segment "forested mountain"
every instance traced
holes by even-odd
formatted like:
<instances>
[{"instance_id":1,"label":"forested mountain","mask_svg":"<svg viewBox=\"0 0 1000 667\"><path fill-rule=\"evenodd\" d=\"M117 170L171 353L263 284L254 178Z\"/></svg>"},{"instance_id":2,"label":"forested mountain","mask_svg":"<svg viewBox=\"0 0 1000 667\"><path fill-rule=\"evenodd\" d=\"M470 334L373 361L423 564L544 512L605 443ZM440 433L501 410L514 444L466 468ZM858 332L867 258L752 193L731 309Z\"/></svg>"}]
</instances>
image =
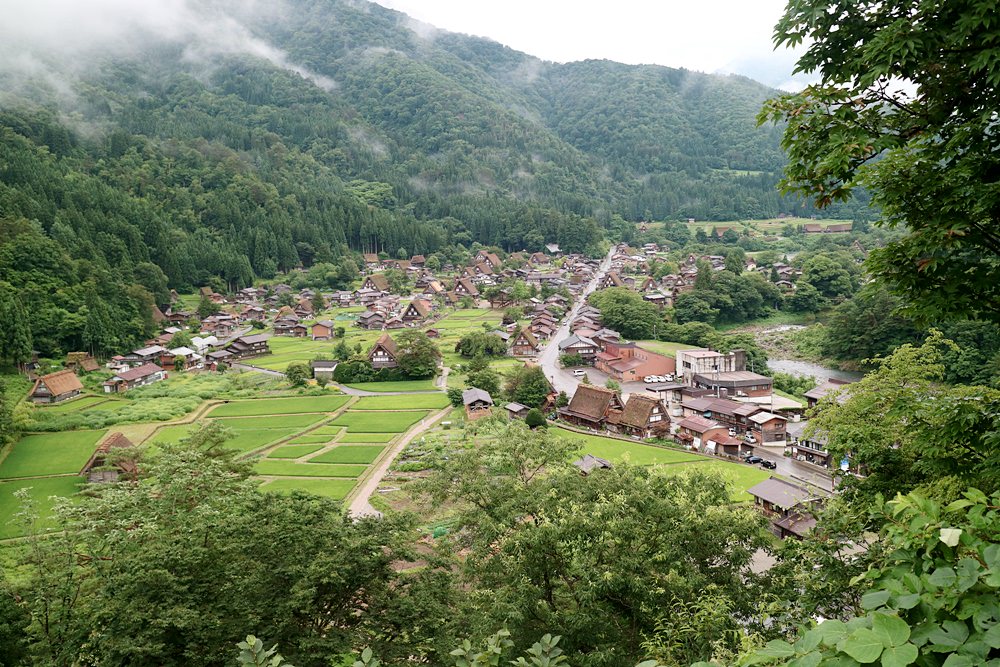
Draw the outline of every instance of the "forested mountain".
<instances>
[{"instance_id":1,"label":"forested mountain","mask_svg":"<svg viewBox=\"0 0 1000 667\"><path fill-rule=\"evenodd\" d=\"M570 252L592 249L615 217L727 219L803 212L803 204L781 197L774 188L782 162L776 130L755 127L755 112L773 91L741 77L720 77L667 68L592 61L563 65L545 62L483 39L435 31L393 11L363 1L291 0L264 12L219 0L205 4L205 23L224 20L211 40L176 35L139 41L142 48L116 49L112 37L100 56L71 63L44 53L50 75L17 69L16 61L0 68L0 220L0 279L23 293L41 282L48 294L66 290L56 302L41 296L31 304L48 331L81 330L86 294L138 284L159 299L165 284L185 290L217 278L233 288L296 266L335 261L349 251L384 251L399 257L474 242L534 250L553 240ZM141 304L111 314L114 321L130 321L145 309ZM15 246L34 248L30 264ZM31 264L59 267L40 276Z\"/></svg>"}]
</instances>

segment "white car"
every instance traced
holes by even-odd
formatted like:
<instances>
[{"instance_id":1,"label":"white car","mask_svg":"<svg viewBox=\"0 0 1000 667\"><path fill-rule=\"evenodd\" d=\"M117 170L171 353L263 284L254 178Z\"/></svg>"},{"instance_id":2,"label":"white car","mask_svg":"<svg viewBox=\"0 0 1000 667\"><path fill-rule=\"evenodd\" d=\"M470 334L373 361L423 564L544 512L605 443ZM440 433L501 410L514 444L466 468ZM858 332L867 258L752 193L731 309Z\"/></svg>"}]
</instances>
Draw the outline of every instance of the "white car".
<instances>
[{"instance_id":1,"label":"white car","mask_svg":"<svg viewBox=\"0 0 1000 667\"><path fill-rule=\"evenodd\" d=\"M579 377L586 375L586 371L582 369L577 369L572 372L574 376Z\"/></svg>"},{"instance_id":2,"label":"white car","mask_svg":"<svg viewBox=\"0 0 1000 667\"><path fill-rule=\"evenodd\" d=\"M655 383L659 381L657 377L658 376L646 376L643 378L643 382L648 384L653 383Z\"/></svg>"},{"instance_id":3,"label":"white car","mask_svg":"<svg viewBox=\"0 0 1000 667\"><path fill-rule=\"evenodd\" d=\"M745 441L752 444L756 443L756 439L753 434L748 432L745 436Z\"/></svg>"},{"instance_id":4,"label":"white car","mask_svg":"<svg viewBox=\"0 0 1000 667\"><path fill-rule=\"evenodd\" d=\"M728 435L731 437L735 437L737 436L737 432L736 428L732 427L731 426L728 430Z\"/></svg>"},{"instance_id":5,"label":"white car","mask_svg":"<svg viewBox=\"0 0 1000 667\"><path fill-rule=\"evenodd\" d=\"M663 381L666 382L673 382L674 380L674 375L670 374L663 376Z\"/></svg>"}]
</instances>

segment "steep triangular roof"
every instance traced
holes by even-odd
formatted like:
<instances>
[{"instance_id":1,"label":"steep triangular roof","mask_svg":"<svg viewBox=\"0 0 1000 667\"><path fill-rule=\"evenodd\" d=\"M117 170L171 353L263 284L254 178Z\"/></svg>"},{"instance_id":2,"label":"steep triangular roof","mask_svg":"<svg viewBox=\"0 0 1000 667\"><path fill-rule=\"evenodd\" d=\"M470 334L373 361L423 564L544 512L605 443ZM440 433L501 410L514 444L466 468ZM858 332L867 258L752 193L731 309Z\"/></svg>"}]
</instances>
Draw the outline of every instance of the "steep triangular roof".
<instances>
[{"instance_id":1,"label":"steep triangular roof","mask_svg":"<svg viewBox=\"0 0 1000 667\"><path fill-rule=\"evenodd\" d=\"M620 400L615 392L607 388L580 384L567 407L570 412L585 416L593 420L599 420L604 418L612 406L620 406Z\"/></svg>"},{"instance_id":2,"label":"steep triangular roof","mask_svg":"<svg viewBox=\"0 0 1000 667\"><path fill-rule=\"evenodd\" d=\"M73 370L68 369L46 375L38 378L33 388L32 393L37 389L39 385L44 385L52 396L58 396L76 391L83 391L83 386Z\"/></svg>"},{"instance_id":3,"label":"steep triangular roof","mask_svg":"<svg viewBox=\"0 0 1000 667\"><path fill-rule=\"evenodd\" d=\"M621 423L630 426L641 428L647 426L654 407L660 406L663 413L666 414L666 408L662 405L662 401L652 397L639 394L630 394L621 418Z\"/></svg>"},{"instance_id":4,"label":"steep triangular roof","mask_svg":"<svg viewBox=\"0 0 1000 667\"><path fill-rule=\"evenodd\" d=\"M368 355L369 359L371 358L376 351L380 348L387 352L391 357L395 358L398 350L396 343L388 333L383 333L374 343Z\"/></svg>"}]
</instances>

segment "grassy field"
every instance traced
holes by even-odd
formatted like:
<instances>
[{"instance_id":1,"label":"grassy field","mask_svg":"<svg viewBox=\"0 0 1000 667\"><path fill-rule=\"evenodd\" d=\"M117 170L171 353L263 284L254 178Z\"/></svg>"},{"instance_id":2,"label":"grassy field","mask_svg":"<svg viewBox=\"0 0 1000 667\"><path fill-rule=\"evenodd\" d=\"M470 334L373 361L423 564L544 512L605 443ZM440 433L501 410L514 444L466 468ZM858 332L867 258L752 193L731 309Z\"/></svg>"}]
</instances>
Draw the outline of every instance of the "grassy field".
<instances>
[{"instance_id":1,"label":"grassy field","mask_svg":"<svg viewBox=\"0 0 1000 667\"><path fill-rule=\"evenodd\" d=\"M354 433L348 432L337 441L340 443L388 443L400 434L396 433Z\"/></svg>"},{"instance_id":2,"label":"grassy field","mask_svg":"<svg viewBox=\"0 0 1000 667\"><path fill-rule=\"evenodd\" d=\"M309 434L301 435L294 438L290 441L290 444L300 445L317 444L322 444L330 442L330 441L337 436L326 434L313 434L311 431Z\"/></svg>"},{"instance_id":3,"label":"grassy field","mask_svg":"<svg viewBox=\"0 0 1000 667\"><path fill-rule=\"evenodd\" d=\"M287 398L274 398L233 401L220 405L211 411L207 416L211 418L239 416L280 415L325 412L333 412L347 403L349 397L342 395L331 395L327 396L307 396Z\"/></svg>"},{"instance_id":4,"label":"grassy field","mask_svg":"<svg viewBox=\"0 0 1000 667\"><path fill-rule=\"evenodd\" d=\"M308 338L297 338L281 336L274 336L268 341L273 354L258 357L249 361L250 365L283 372L291 362L307 362L320 356L331 358L339 339L327 341L313 341ZM360 343L365 350L371 345L381 332L364 330L353 326L351 321L337 319L337 325L345 328L344 342L352 349ZM347 309L341 309L337 313Z\"/></svg>"},{"instance_id":5,"label":"grassy field","mask_svg":"<svg viewBox=\"0 0 1000 667\"><path fill-rule=\"evenodd\" d=\"M732 228L741 233L745 226L756 232L767 234L775 234L779 232L787 225L794 227L811 223L820 225L824 227L835 224L842 224L851 222L851 220L841 219L830 219L826 220L794 217L787 218L777 218L753 220L731 221L697 221L693 223L688 223L687 226L693 234L697 229L702 229L710 235L713 227L718 228L723 227Z\"/></svg>"},{"instance_id":6,"label":"grassy field","mask_svg":"<svg viewBox=\"0 0 1000 667\"><path fill-rule=\"evenodd\" d=\"M350 411L363 410L398 410L421 409L439 409L448 406L449 402L446 393L441 392L437 393L401 395L391 396L370 396L362 397L350 407Z\"/></svg>"},{"instance_id":7,"label":"grassy field","mask_svg":"<svg viewBox=\"0 0 1000 667\"><path fill-rule=\"evenodd\" d=\"M746 464L735 463L719 460L702 460L704 462L664 466L657 469L667 474L688 474L692 471L711 472L721 473L733 486L734 490L732 497L735 502L748 502L752 497L745 491L771 476L770 471Z\"/></svg>"},{"instance_id":8,"label":"grassy field","mask_svg":"<svg viewBox=\"0 0 1000 667\"><path fill-rule=\"evenodd\" d=\"M347 384L346 386L355 389L374 392L397 392L420 391L434 391L436 388L434 384L434 379L426 379L422 380L417 380L390 382L371 382Z\"/></svg>"},{"instance_id":9,"label":"grassy field","mask_svg":"<svg viewBox=\"0 0 1000 667\"><path fill-rule=\"evenodd\" d=\"M332 438L340 433L344 430L343 427L326 425L323 425L310 432L310 435L327 435Z\"/></svg>"},{"instance_id":10,"label":"grassy field","mask_svg":"<svg viewBox=\"0 0 1000 667\"><path fill-rule=\"evenodd\" d=\"M367 467L366 465L355 465L320 463L299 463L287 460L261 460L256 464L255 469L258 474L269 476L329 477L334 478L347 478L354 479L364 473Z\"/></svg>"},{"instance_id":11,"label":"grassy field","mask_svg":"<svg viewBox=\"0 0 1000 667\"><path fill-rule=\"evenodd\" d=\"M289 429L262 429L234 430L234 437L222 446L226 449L234 450L243 453L247 453L286 438L296 433L300 429L293 428Z\"/></svg>"},{"instance_id":12,"label":"grassy field","mask_svg":"<svg viewBox=\"0 0 1000 667\"><path fill-rule=\"evenodd\" d=\"M23 536L24 531L20 525L10 523L21 508L21 502L13 495L15 491L24 488L29 488L35 511L39 516L39 528L52 527L51 519L54 502L53 497L70 497L77 492L79 484L84 480L76 475L38 479L0 482L0 539Z\"/></svg>"},{"instance_id":13,"label":"grassy field","mask_svg":"<svg viewBox=\"0 0 1000 667\"><path fill-rule=\"evenodd\" d=\"M696 349L697 346L679 343L651 340L636 341L640 348L641 348L667 356L675 357L677 350Z\"/></svg>"},{"instance_id":14,"label":"grassy field","mask_svg":"<svg viewBox=\"0 0 1000 667\"><path fill-rule=\"evenodd\" d=\"M298 490L338 500L343 499L351 490L354 486L354 480L340 479L315 479L279 479L266 482L261 486L262 490L271 492L288 493Z\"/></svg>"},{"instance_id":15,"label":"grassy field","mask_svg":"<svg viewBox=\"0 0 1000 667\"><path fill-rule=\"evenodd\" d=\"M13 449L0 465L0 478L6 479L63 474L77 474L87 461L106 431L74 431L70 432L38 434L25 436L15 444Z\"/></svg>"},{"instance_id":16,"label":"grassy field","mask_svg":"<svg viewBox=\"0 0 1000 667\"><path fill-rule=\"evenodd\" d=\"M192 433L197 428L197 424L182 424L180 425L172 425L161 427L149 441L150 444L175 444Z\"/></svg>"},{"instance_id":17,"label":"grassy field","mask_svg":"<svg viewBox=\"0 0 1000 667\"><path fill-rule=\"evenodd\" d=\"M364 412L348 411L330 423L334 425L346 427L351 431L357 432L378 433L394 432L401 433L428 415L428 411L394 412Z\"/></svg>"},{"instance_id":18,"label":"grassy field","mask_svg":"<svg viewBox=\"0 0 1000 667\"><path fill-rule=\"evenodd\" d=\"M366 465L372 463L384 449L384 446L357 445L346 445L344 446L338 446L308 460L309 464L316 463L364 464Z\"/></svg>"},{"instance_id":19,"label":"grassy field","mask_svg":"<svg viewBox=\"0 0 1000 667\"><path fill-rule=\"evenodd\" d=\"M39 406L39 410L44 414L60 414L79 411L91 407L109 400L106 396L85 395L75 399L47 406Z\"/></svg>"},{"instance_id":20,"label":"grassy field","mask_svg":"<svg viewBox=\"0 0 1000 667\"><path fill-rule=\"evenodd\" d=\"M674 450L665 448L593 435L585 435L562 429L554 429L554 434L561 437L582 441L583 445L578 454L589 454L609 460L615 463L627 460L631 465L651 465L706 461L705 457L678 450Z\"/></svg>"},{"instance_id":21,"label":"grassy field","mask_svg":"<svg viewBox=\"0 0 1000 667\"><path fill-rule=\"evenodd\" d=\"M324 414L313 413L309 414L286 415L251 417L229 417L215 420L227 427L240 430L257 429L276 429L295 428L302 429L326 418Z\"/></svg>"},{"instance_id":22,"label":"grassy field","mask_svg":"<svg viewBox=\"0 0 1000 667\"><path fill-rule=\"evenodd\" d=\"M267 455L267 458L278 459L294 459L302 457L322 449L324 445L316 444L309 445L286 445L278 447Z\"/></svg>"}]
</instances>

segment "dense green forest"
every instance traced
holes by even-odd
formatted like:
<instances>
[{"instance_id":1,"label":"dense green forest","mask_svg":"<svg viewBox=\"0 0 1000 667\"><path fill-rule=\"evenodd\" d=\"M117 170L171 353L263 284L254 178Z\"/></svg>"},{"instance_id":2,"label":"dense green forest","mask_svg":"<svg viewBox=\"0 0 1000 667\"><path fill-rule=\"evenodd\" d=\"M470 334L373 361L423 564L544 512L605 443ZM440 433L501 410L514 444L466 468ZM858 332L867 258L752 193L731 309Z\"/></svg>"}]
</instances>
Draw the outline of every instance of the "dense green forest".
<instances>
[{"instance_id":1,"label":"dense green forest","mask_svg":"<svg viewBox=\"0 0 1000 667\"><path fill-rule=\"evenodd\" d=\"M387 251L392 255L428 253L450 245L479 243L534 250L552 241L569 251L593 250L616 214L628 219L765 217L805 211L802 203L774 190L783 162L777 128L756 128L754 114L773 91L744 78L597 61L560 65L544 62L483 39L444 33L427 39L410 28L405 15L365 3L294 0L280 18L239 17L245 26L315 74L310 78L238 51L203 60L189 58L185 43L154 42L128 58L104 58L65 89L3 69L0 84L7 92L0 111L0 215L24 234L52 239L68 273L110 269L116 282L149 286L135 271L148 262L161 269L171 287L191 288L217 277L232 288L298 266L333 260L348 251ZM832 215L867 215L863 202L828 212ZM16 276L0 272L0 278L19 287ZM30 231L19 219L38 223Z\"/></svg>"}]
</instances>

